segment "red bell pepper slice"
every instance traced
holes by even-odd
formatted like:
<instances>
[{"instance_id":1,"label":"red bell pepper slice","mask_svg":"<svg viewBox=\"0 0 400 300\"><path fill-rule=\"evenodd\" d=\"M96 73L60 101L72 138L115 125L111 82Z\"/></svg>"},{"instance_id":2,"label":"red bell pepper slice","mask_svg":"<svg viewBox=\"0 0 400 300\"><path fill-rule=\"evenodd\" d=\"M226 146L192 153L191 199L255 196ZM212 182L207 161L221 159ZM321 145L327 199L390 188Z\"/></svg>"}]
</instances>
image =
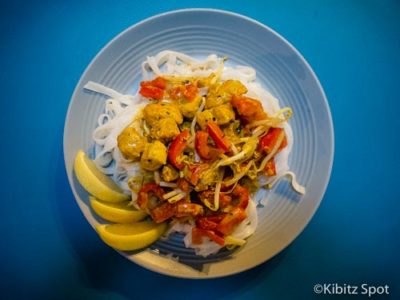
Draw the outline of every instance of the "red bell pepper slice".
<instances>
[{"instance_id":1,"label":"red bell pepper slice","mask_svg":"<svg viewBox=\"0 0 400 300\"><path fill-rule=\"evenodd\" d=\"M188 140L190 136L189 130L185 130L175 137L175 138L172 142L169 147L168 154L168 159L171 164L180 170L184 168L184 164L183 163L178 161L178 157L182 154L186 146Z\"/></svg>"},{"instance_id":2,"label":"red bell pepper slice","mask_svg":"<svg viewBox=\"0 0 400 300\"><path fill-rule=\"evenodd\" d=\"M208 133L207 133L203 131L198 131L197 133L196 131L195 142L195 148L197 152L202 159L213 161L213 160L217 159L218 156L223 153L223 150L219 149L217 149L208 145Z\"/></svg>"},{"instance_id":3,"label":"red bell pepper slice","mask_svg":"<svg viewBox=\"0 0 400 300\"><path fill-rule=\"evenodd\" d=\"M167 80L162 77L158 77L156 78L152 81L152 85L162 89L165 89L167 85Z\"/></svg>"},{"instance_id":4,"label":"red bell pepper slice","mask_svg":"<svg viewBox=\"0 0 400 300\"><path fill-rule=\"evenodd\" d=\"M143 81L140 83L141 89L140 87L139 93L143 96L147 98L150 98L158 100L162 99L162 98L164 94L164 89L166 88L167 84L167 80L161 77L158 77L153 80L149 81Z\"/></svg>"},{"instance_id":5,"label":"red bell pepper slice","mask_svg":"<svg viewBox=\"0 0 400 300\"><path fill-rule=\"evenodd\" d=\"M203 171L204 171L209 168L209 164L205 163L196 163L198 164L193 164L189 166L189 169L191 173L190 179L190 183L195 186L198 182Z\"/></svg>"},{"instance_id":6,"label":"red bell pepper slice","mask_svg":"<svg viewBox=\"0 0 400 300\"><path fill-rule=\"evenodd\" d=\"M241 118L244 123L249 123L252 121L260 120L264 119L268 116L267 115L264 111L264 110L260 101L244 96L240 96L234 95L232 98L231 102L232 106L236 109Z\"/></svg>"},{"instance_id":7,"label":"red bell pepper slice","mask_svg":"<svg viewBox=\"0 0 400 300\"><path fill-rule=\"evenodd\" d=\"M229 235L234 229L236 225L243 221L246 217L246 213L243 208L237 207L235 207L231 212L226 215L218 225L216 229L217 232L219 232L224 235Z\"/></svg>"},{"instance_id":8,"label":"red bell pepper slice","mask_svg":"<svg viewBox=\"0 0 400 300\"><path fill-rule=\"evenodd\" d=\"M224 246L225 242L224 238L215 233L214 231L210 230L205 230L200 228L194 227L192 230L192 243L195 244L201 244L202 242L202 237L205 236L209 237L210 239L221 246Z\"/></svg>"},{"instance_id":9,"label":"red bell pepper slice","mask_svg":"<svg viewBox=\"0 0 400 300\"><path fill-rule=\"evenodd\" d=\"M210 220L206 217L203 217L198 219L197 218L196 223L197 227L206 230L214 230L216 229L218 225L217 223Z\"/></svg>"},{"instance_id":10,"label":"red bell pepper slice","mask_svg":"<svg viewBox=\"0 0 400 300\"><path fill-rule=\"evenodd\" d=\"M221 214L213 215L206 217L208 220L216 223L220 223L225 216L227 214L222 213Z\"/></svg>"},{"instance_id":11,"label":"red bell pepper slice","mask_svg":"<svg viewBox=\"0 0 400 300\"><path fill-rule=\"evenodd\" d=\"M198 228L206 230L216 230L218 223L220 223L225 216L225 214L220 214L218 215L211 216L205 217L201 217L196 220L196 224Z\"/></svg>"},{"instance_id":12,"label":"red bell pepper slice","mask_svg":"<svg viewBox=\"0 0 400 300\"><path fill-rule=\"evenodd\" d=\"M187 100L191 101L196 97L198 93L198 89L197 86L191 83L190 83L186 85L183 91L183 94Z\"/></svg>"},{"instance_id":13,"label":"red bell pepper slice","mask_svg":"<svg viewBox=\"0 0 400 300\"><path fill-rule=\"evenodd\" d=\"M279 135L285 130L281 128L270 128L268 132L260 138L260 143L259 141L260 148L268 154L271 152L277 142ZM287 146L287 141L286 134L278 150L279 151L283 149Z\"/></svg>"},{"instance_id":14,"label":"red bell pepper slice","mask_svg":"<svg viewBox=\"0 0 400 300\"><path fill-rule=\"evenodd\" d=\"M162 89L152 86L144 86L140 88L139 93L143 96L147 98L149 98L159 100L163 98L163 95L164 93Z\"/></svg>"},{"instance_id":15,"label":"red bell pepper slice","mask_svg":"<svg viewBox=\"0 0 400 300\"><path fill-rule=\"evenodd\" d=\"M191 83L190 83L186 85L179 85L172 88L168 90L170 98L174 100L182 99L184 97L186 100L191 101L195 99L195 98L198 94L198 90L197 86Z\"/></svg>"},{"instance_id":16,"label":"red bell pepper slice","mask_svg":"<svg viewBox=\"0 0 400 300\"><path fill-rule=\"evenodd\" d=\"M150 211L150 214L152 218L156 223L160 223L165 221L173 217L176 213L176 209L177 203L172 204L168 202L166 202L161 205L155 208Z\"/></svg>"},{"instance_id":17,"label":"red bell pepper slice","mask_svg":"<svg viewBox=\"0 0 400 300\"><path fill-rule=\"evenodd\" d=\"M148 86L153 86L161 89L165 89L167 85L167 80L162 77L159 76L154 79L155 80L147 81L142 81L140 84L141 87Z\"/></svg>"},{"instance_id":18,"label":"red bell pepper slice","mask_svg":"<svg viewBox=\"0 0 400 300\"><path fill-rule=\"evenodd\" d=\"M231 144L227 138L224 133L220 128L215 122L209 121L207 124L207 131L217 146L218 147L226 152L230 149L231 145Z\"/></svg>"}]
</instances>

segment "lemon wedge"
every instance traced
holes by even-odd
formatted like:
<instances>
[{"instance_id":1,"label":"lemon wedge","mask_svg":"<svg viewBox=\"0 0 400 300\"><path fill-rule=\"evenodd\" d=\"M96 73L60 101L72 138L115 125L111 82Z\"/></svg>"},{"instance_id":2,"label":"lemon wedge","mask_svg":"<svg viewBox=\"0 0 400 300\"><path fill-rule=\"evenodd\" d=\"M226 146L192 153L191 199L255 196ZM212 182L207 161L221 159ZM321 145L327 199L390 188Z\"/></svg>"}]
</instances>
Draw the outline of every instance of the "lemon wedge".
<instances>
[{"instance_id":1,"label":"lemon wedge","mask_svg":"<svg viewBox=\"0 0 400 300\"><path fill-rule=\"evenodd\" d=\"M147 214L145 212L137 210L131 205L129 201L118 202L114 203L101 201L92 196L89 197L90 204L95 213L105 220L117 223L129 223L136 222L140 221L145 218Z\"/></svg>"},{"instance_id":2,"label":"lemon wedge","mask_svg":"<svg viewBox=\"0 0 400 300\"><path fill-rule=\"evenodd\" d=\"M119 186L97 168L94 162L90 160L82 150L79 150L75 158L74 167L75 173L80 184L91 194L97 198L104 201L111 202L119 202L124 201L129 199L129 196L123 193Z\"/></svg>"},{"instance_id":3,"label":"lemon wedge","mask_svg":"<svg viewBox=\"0 0 400 300\"><path fill-rule=\"evenodd\" d=\"M143 221L143 222L124 224L105 224L96 226L96 230L103 241L108 245L116 249L125 251L136 250L147 247L158 239L165 231L167 227L166 223L157 224L149 221Z\"/></svg>"}]
</instances>

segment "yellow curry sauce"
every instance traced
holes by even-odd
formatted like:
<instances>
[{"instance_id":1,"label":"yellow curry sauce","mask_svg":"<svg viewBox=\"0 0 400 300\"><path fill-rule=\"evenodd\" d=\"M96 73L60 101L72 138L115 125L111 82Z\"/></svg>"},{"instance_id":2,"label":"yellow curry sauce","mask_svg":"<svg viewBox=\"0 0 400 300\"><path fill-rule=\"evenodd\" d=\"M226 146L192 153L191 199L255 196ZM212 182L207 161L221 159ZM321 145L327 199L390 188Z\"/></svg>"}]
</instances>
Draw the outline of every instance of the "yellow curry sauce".
<instances>
[{"instance_id":1,"label":"yellow curry sauce","mask_svg":"<svg viewBox=\"0 0 400 300\"><path fill-rule=\"evenodd\" d=\"M149 214L155 222L160 223L169 220L184 222L191 220L195 222L192 233L192 243L202 243L202 237L206 236L221 246L225 245L225 238L229 236L239 223L246 219L246 211L252 187L256 185L258 175L272 176L276 175L274 156L287 145L285 133L281 125L290 116L269 116L264 110L259 100L245 96L247 89L239 80L221 80L213 73L207 77L158 77L153 80L141 82L139 93L150 102L143 108L140 132L132 126L126 127L118 137L118 147L124 158L133 162L140 161L141 168L149 174L139 188L134 183L136 179L132 178L132 189L138 193L137 205Z\"/></svg>"}]
</instances>

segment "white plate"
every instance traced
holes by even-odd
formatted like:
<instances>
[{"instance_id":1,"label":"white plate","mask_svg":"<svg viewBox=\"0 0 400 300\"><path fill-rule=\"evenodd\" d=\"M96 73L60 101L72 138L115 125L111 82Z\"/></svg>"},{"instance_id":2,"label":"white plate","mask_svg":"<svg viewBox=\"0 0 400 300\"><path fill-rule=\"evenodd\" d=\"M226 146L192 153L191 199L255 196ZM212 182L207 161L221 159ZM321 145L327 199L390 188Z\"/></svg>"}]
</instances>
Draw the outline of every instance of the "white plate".
<instances>
[{"instance_id":1,"label":"white plate","mask_svg":"<svg viewBox=\"0 0 400 300\"><path fill-rule=\"evenodd\" d=\"M259 223L256 233L251 237L243 248L226 258L226 252L206 259L196 256L182 245L176 237L167 242L158 242L155 246L161 250L178 254L184 263L157 254L150 249L133 253L119 252L125 257L144 267L157 272L174 276L192 278L220 277L240 272L254 267L266 261L283 249L297 237L312 217L319 205L329 180L333 158L333 126L328 104L320 83L311 68L298 51L277 33L261 23L240 15L224 11L204 9L191 9L170 12L147 19L129 28L115 38L101 50L84 72L73 94L66 119L64 137L64 151L66 167L70 184L78 204L90 224L94 227L99 221L88 205L88 195L80 186L73 173L73 161L78 149L90 150L93 145L91 134L96 125L97 118L103 108L105 97L83 91L83 85L90 80L103 84L123 93L135 93L141 74L140 65L147 55L154 55L162 50L169 49L200 57L213 53L223 56L228 55L231 63L252 66L257 70L257 80L281 101L281 106L291 106L295 114L290 121L294 136L294 144L289 160L290 167L297 174L299 182L307 187L307 193L302 197L294 192L286 181L282 181L271 191L266 194L267 200L265 206L258 209Z\"/></svg>"}]
</instances>

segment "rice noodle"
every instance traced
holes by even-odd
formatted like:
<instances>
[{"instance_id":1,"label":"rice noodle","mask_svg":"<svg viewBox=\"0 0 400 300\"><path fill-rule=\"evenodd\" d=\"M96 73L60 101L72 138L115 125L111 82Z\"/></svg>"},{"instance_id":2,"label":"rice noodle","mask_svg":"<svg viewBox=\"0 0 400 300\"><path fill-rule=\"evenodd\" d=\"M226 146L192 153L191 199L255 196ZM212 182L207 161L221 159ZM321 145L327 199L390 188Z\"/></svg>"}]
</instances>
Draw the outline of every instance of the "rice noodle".
<instances>
[{"instance_id":1,"label":"rice noodle","mask_svg":"<svg viewBox=\"0 0 400 300\"><path fill-rule=\"evenodd\" d=\"M266 184L270 188L271 188L281 179L285 177L288 177L292 186L293 190L294 190L300 194L305 194L305 187L299 184L296 179L296 175L292 172L290 171L286 171L278 176L274 176L276 177L271 181Z\"/></svg>"},{"instance_id":2,"label":"rice noodle","mask_svg":"<svg viewBox=\"0 0 400 300\"><path fill-rule=\"evenodd\" d=\"M177 184L176 183L172 183L163 181L160 181L159 185L162 187L166 187L173 188L177 187Z\"/></svg>"},{"instance_id":3,"label":"rice noodle","mask_svg":"<svg viewBox=\"0 0 400 300\"><path fill-rule=\"evenodd\" d=\"M182 192L166 200L170 203L174 203L177 202L182 199L186 197L188 195L184 192Z\"/></svg>"},{"instance_id":4,"label":"rice noodle","mask_svg":"<svg viewBox=\"0 0 400 300\"><path fill-rule=\"evenodd\" d=\"M176 188L178 189L174 189L174 190L163 195L163 199L168 199L174 196L183 192L180 188Z\"/></svg>"},{"instance_id":5,"label":"rice noodle","mask_svg":"<svg viewBox=\"0 0 400 300\"><path fill-rule=\"evenodd\" d=\"M159 171L154 171L154 179L156 184L159 184L161 180Z\"/></svg>"},{"instance_id":6,"label":"rice noodle","mask_svg":"<svg viewBox=\"0 0 400 300\"><path fill-rule=\"evenodd\" d=\"M237 148L234 144L233 142L231 145L231 149L234 155L238 154L239 152Z\"/></svg>"},{"instance_id":7,"label":"rice noodle","mask_svg":"<svg viewBox=\"0 0 400 300\"><path fill-rule=\"evenodd\" d=\"M135 96L121 94L118 92L108 87L101 85L101 84L90 81L84 86L84 89L90 90L107 96L113 99L117 100L122 104L128 105L132 103L131 102L136 100Z\"/></svg>"},{"instance_id":8,"label":"rice noodle","mask_svg":"<svg viewBox=\"0 0 400 300\"><path fill-rule=\"evenodd\" d=\"M219 202L221 186L221 181L218 181L216 184L215 190L214 193L214 204L212 208L210 207L211 210L216 211L219 209Z\"/></svg>"},{"instance_id":9,"label":"rice noodle","mask_svg":"<svg viewBox=\"0 0 400 300\"><path fill-rule=\"evenodd\" d=\"M256 137L260 137L261 136L267 132L268 132L268 131L270 127L268 126L259 126L254 130L252 132L252 136Z\"/></svg>"},{"instance_id":10,"label":"rice noodle","mask_svg":"<svg viewBox=\"0 0 400 300\"><path fill-rule=\"evenodd\" d=\"M197 120L196 116L195 116L192 121L190 129L190 131L193 138L195 135L195 127ZM202 112L205 106L205 97L202 97L200 106L199 107L197 111L197 113Z\"/></svg>"}]
</instances>

